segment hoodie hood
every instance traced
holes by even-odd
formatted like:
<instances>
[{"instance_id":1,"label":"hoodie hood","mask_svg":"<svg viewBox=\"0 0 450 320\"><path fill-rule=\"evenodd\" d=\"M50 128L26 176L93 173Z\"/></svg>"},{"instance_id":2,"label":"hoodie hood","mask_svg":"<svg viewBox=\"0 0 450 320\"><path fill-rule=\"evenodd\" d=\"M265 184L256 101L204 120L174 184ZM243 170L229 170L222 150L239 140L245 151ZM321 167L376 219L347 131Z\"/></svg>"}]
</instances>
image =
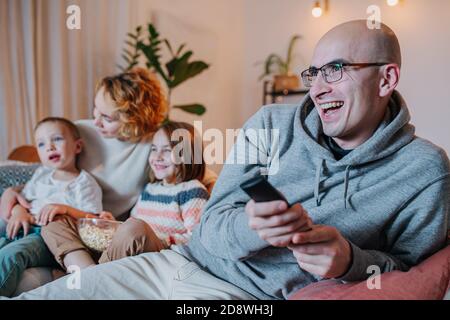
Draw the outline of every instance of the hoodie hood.
<instances>
[{"instance_id":1,"label":"hoodie hood","mask_svg":"<svg viewBox=\"0 0 450 320\"><path fill-rule=\"evenodd\" d=\"M360 166L389 156L408 144L413 140L415 133L415 127L409 123L410 119L410 115L405 102L400 94L395 90L389 102L384 118L374 133L368 140L341 159L337 161L331 152L326 148L322 137L323 131L320 117L314 106L313 102L308 94L302 102L296 118L299 122L300 132L301 138L309 152L315 161L316 169L316 179L314 188L314 192L317 205L320 205L319 199L321 178L325 164L338 170L341 168L345 170L344 177L344 186L343 197L347 208L348 182L350 171L353 167Z\"/></svg>"}]
</instances>

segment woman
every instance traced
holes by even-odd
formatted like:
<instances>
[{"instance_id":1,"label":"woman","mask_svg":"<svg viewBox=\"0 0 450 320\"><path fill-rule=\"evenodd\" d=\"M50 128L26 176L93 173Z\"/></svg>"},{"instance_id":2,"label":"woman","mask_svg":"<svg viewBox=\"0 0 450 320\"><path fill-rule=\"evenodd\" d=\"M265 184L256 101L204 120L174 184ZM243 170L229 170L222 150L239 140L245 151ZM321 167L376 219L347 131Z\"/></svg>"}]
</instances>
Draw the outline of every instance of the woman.
<instances>
[{"instance_id":1,"label":"woman","mask_svg":"<svg viewBox=\"0 0 450 320\"><path fill-rule=\"evenodd\" d=\"M130 71L102 79L97 86L94 103L94 120L83 120L76 122L85 143L84 150L79 159L79 166L93 175L102 187L104 210L112 212L115 217L119 217L127 213L136 202L141 191L145 185L149 169L148 160L151 144L151 138L162 122L167 112L167 107L163 93L158 81L146 70L139 67ZM10 188L2 195L0 211L2 217L8 220L12 207L18 202L26 207L27 202L20 194L20 188ZM216 179L215 173L207 169L203 182L210 192Z\"/></svg>"}]
</instances>

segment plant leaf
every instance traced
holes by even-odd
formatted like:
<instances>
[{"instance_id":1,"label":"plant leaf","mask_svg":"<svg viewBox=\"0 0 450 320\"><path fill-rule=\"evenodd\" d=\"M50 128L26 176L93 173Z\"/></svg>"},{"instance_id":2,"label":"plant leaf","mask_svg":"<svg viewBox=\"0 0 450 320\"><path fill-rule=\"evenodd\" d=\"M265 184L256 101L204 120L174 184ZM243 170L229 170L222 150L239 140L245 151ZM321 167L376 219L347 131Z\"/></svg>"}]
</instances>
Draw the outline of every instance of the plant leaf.
<instances>
[{"instance_id":1,"label":"plant leaf","mask_svg":"<svg viewBox=\"0 0 450 320\"><path fill-rule=\"evenodd\" d=\"M274 72L281 72L282 66L284 62L280 56L276 54L270 54L265 61L264 66L264 73L260 76L260 80L261 79L270 74ZM273 69L274 65L277 69L277 71L274 71Z\"/></svg>"},{"instance_id":2,"label":"plant leaf","mask_svg":"<svg viewBox=\"0 0 450 320\"><path fill-rule=\"evenodd\" d=\"M172 57L174 57L174 54L171 46L168 40L166 39L163 40L167 47Z\"/></svg>"},{"instance_id":3,"label":"plant leaf","mask_svg":"<svg viewBox=\"0 0 450 320\"><path fill-rule=\"evenodd\" d=\"M209 65L202 61L198 61L188 62L189 58L193 55L192 51L188 51L179 58L176 58L171 61L169 66L167 66L171 71L173 75L169 85L170 88L173 88L177 86L188 79L193 77L197 75L207 69Z\"/></svg>"},{"instance_id":4,"label":"plant leaf","mask_svg":"<svg viewBox=\"0 0 450 320\"><path fill-rule=\"evenodd\" d=\"M171 107L174 108L180 109L182 110L189 113L200 115L204 114L206 112L206 108L203 105L195 103L194 104L178 105Z\"/></svg>"},{"instance_id":5,"label":"plant leaf","mask_svg":"<svg viewBox=\"0 0 450 320\"><path fill-rule=\"evenodd\" d=\"M123 52L129 57L133 57L133 54L128 50L127 49L123 49Z\"/></svg>"},{"instance_id":6,"label":"plant leaf","mask_svg":"<svg viewBox=\"0 0 450 320\"><path fill-rule=\"evenodd\" d=\"M166 63L166 65L165 65L168 72L169 77L172 78L174 74L175 69L178 63L179 59L175 57L174 56L171 60Z\"/></svg>"},{"instance_id":7,"label":"plant leaf","mask_svg":"<svg viewBox=\"0 0 450 320\"><path fill-rule=\"evenodd\" d=\"M161 50L159 46L161 42L159 38L159 34L153 25L149 22L148 27L149 35L148 39L149 45L145 44L140 40L137 45L139 49L143 52L147 59L147 67L151 69L153 68L157 73L159 73L166 83L170 83L170 80L162 68L160 62L160 55L157 53Z\"/></svg>"},{"instance_id":8,"label":"plant leaf","mask_svg":"<svg viewBox=\"0 0 450 320\"><path fill-rule=\"evenodd\" d=\"M290 41L288 50L285 63L285 73L287 73L291 70L292 56L294 46L297 40L301 38L301 36L299 35L294 35L291 39Z\"/></svg>"},{"instance_id":9,"label":"plant leaf","mask_svg":"<svg viewBox=\"0 0 450 320\"><path fill-rule=\"evenodd\" d=\"M129 64L131 62L128 56L124 54L122 54L121 57Z\"/></svg>"},{"instance_id":10,"label":"plant leaf","mask_svg":"<svg viewBox=\"0 0 450 320\"><path fill-rule=\"evenodd\" d=\"M176 53L176 57L178 57L181 53L181 52L185 46L187 44L181 44Z\"/></svg>"},{"instance_id":11,"label":"plant leaf","mask_svg":"<svg viewBox=\"0 0 450 320\"><path fill-rule=\"evenodd\" d=\"M133 39L137 40L137 35L136 35L132 33L127 33L127 35Z\"/></svg>"},{"instance_id":12,"label":"plant leaf","mask_svg":"<svg viewBox=\"0 0 450 320\"><path fill-rule=\"evenodd\" d=\"M128 66L124 67L121 66L120 68L123 72L129 70L138 64L138 59L140 55L138 44L142 26L138 26L135 30L136 30L134 34L130 32L127 35L125 42L126 46L122 49L122 53L121 57L127 62Z\"/></svg>"},{"instance_id":13,"label":"plant leaf","mask_svg":"<svg viewBox=\"0 0 450 320\"><path fill-rule=\"evenodd\" d=\"M148 29L150 36L150 38L154 39L158 39L159 38L159 34L156 29L153 25L154 24L149 23L148 25Z\"/></svg>"}]
</instances>

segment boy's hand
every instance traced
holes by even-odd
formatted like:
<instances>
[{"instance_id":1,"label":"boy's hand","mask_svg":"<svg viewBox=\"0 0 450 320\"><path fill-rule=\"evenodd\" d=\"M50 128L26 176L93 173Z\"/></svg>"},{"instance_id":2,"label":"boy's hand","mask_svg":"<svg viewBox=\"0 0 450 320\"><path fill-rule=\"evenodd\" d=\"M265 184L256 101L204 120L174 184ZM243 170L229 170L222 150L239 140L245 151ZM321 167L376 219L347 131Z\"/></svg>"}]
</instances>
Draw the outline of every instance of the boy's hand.
<instances>
[{"instance_id":1,"label":"boy's hand","mask_svg":"<svg viewBox=\"0 0 450 320\"><path fill-rule=\"evenodd\" d=\"M68 214L69 209L67 206L58 204L51 204L44 206L39 213L38 222L39 225L47 225L48 223L53 221L57 215L63 215Z\"/></svg>"},{"instance_id":2,"label":"boy's hand","mask_svg":"<svg viewBox=\"0 0 450 320\"><path fill-rule=\"evenodd\" d=\"M23 227L24 232L24 236L28 235L30 224L34 224L35 222L34 216L29 213L25 211L20 210L20 211L15 212L10 218L7 225L6 230L7 237L10 239L14 239L17 235L21 228Z\"/></svg>"},{"instance_id":3,"label":"boy's hand","mask_svg":"<svg viewBox=\"0 0 450 320\"><path fill-rule=\"evenodd\" d=\"M281 247L286 247L292 243L293 236L300 232L310 230L312 225L312 222L306 210L298 203L289 208L284 201L260 202L256 203L254 200L250 200L245 207L245 211L248 216L249 227L257 232L260 238L269 242L272 246Z\"/></svg>"},{"instance_id":4,"label":"boy's hand","mask_svg":"<svg viewBox=\"0 0 450 320\"><path fill-rule=\"evenodd\" d=\"M13 207L17 204L19 204L23 207L27 209L31 207L27 200L22 196L17 188L9 188L4 191L4 192L1 197L0 206L0 218L2 218L8 221L10 217L12 212Z\"/></svg>"},{"instance_id":5,"label":"boy's hand","mask_svg":"<svg viewBox=\"0 0 450 320\"><path fill-rule=\"evenodd\" d=\"M111 212L106 211L102 211L99 215L99 217L100 219L115 220L115 218L112 214Z\"/></svg>"}]
</instances>

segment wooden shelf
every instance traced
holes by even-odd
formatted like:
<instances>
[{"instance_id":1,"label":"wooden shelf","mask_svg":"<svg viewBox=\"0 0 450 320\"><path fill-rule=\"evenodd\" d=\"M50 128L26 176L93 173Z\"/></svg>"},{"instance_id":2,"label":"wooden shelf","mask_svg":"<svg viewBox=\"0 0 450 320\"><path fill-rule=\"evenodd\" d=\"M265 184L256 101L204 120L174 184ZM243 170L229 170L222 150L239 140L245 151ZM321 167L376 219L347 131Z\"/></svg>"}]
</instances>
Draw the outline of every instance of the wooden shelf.
<instances>
[{"instance_id":1,"label":"wooden shelf","mask_svg":"<svg viewBox=\"0 0 450 320\"><path fill-rule=\"evenodd\" d=\"M277 91L273 91L273 85L272 81L264 81L263 88L263 104L275 103L279 102L281 102L276 100L287 96L300 95L305 95L310 91L306 89L289 90Z\"/></svg>"}]
</instances>

